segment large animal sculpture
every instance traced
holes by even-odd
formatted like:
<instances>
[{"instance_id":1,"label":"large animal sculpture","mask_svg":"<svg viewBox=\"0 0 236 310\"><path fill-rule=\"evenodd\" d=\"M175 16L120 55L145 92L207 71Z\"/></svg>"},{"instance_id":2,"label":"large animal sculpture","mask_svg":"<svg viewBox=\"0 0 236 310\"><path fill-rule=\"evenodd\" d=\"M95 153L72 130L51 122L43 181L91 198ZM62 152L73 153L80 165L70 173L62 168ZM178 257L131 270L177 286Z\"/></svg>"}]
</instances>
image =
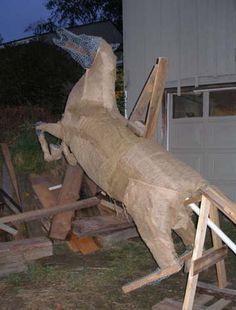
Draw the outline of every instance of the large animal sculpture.
<instances>
[{"instance_id":1,"label":"large animal sculpture","mask_svg":"<svg viewBox=\"0 0 236 310\"><path fill-rule=\"evenodd\" d=\"M70 164L79 164L93 181L104 191L113 198L123 203L126 209L133 219L143 240L149 248L160 268L165 268L174 264L178 270L183 266L176 253L171 234L173 229L180 236L186 246L192 246L194 241L195 231L191 218L191 213L184 205L185 199L204 187L207 183L198 173L183 163L177 160L161 146L149 140L135 135L127 126L127 121L119 112L116 105L115 92L116 66L116 58L110 45L101 38L83 35L77 36L65 30L58 30L59 39L54 42L66 51L83 66L85 72L81 79L76 83L69 95L65 110L61 120L54 124L41 123L37 125L37 129L44 153L45 160L53 160L55 151L50 152L45 142L43 133L47 132L62 140L61 149Z\"/></svg>"}]
</instances>

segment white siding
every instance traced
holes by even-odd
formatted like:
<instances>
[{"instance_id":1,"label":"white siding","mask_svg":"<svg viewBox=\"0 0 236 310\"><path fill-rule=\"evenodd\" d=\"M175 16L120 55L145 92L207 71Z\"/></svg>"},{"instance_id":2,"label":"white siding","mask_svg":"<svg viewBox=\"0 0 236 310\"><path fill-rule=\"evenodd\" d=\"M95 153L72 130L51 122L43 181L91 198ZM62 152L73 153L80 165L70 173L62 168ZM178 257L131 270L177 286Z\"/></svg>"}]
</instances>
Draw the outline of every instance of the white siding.
<instances>
[{"instance_id":1,"label":"white siding","mask_svg":"<svg viewBox=\"0 0 236 310\"><path fill-rule=\"evenodd\" d=\"M194 85L211 84L236 81L235 53L236 47L236 0L133 0L123 0L124 22L124 57L126 86L128 93L128 113L130 112L145 81L151 68L157 57L162 56L168 57L170 62L167 86L172 87Z\"/></svg>"}]
</instances>

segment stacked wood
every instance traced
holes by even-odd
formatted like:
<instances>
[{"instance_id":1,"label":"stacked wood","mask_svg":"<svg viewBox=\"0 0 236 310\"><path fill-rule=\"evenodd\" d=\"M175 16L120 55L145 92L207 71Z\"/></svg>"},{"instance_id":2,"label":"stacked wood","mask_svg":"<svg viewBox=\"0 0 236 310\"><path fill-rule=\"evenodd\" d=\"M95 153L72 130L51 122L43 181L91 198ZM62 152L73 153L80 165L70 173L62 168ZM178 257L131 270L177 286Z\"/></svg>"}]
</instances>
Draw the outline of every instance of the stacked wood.
<instances>
[{"instance_id":1,"label":"stacked wood","mask_svg":"<svg viewBox=\"0 0 236 310\"><path fill-rule=\"evenodd\" d=\"M73 222L73 231L76 235L81 236L95 236L104 233L111 232L123 229L129 228L134 226L133 222L128 222L126 218L119 218L118 216L112 215L108 215L110 216L97 216L84 218L77 220Z\"/></svg>"},{"instance_id":2,"label":"stacked wood","mask_svg":"<svg viewBox=\"0 0 236 310\"><path fill-rule=\"evenodd\" d=\"M0 242L0 277L5 276L11 273L18 272L27 271L27 263L41 258L46 257L53 255L52 243L49 239L45 237L40 237L42 238L37 238L17 240L12 241L8 242Z\"/></svg>"}]
</instances>

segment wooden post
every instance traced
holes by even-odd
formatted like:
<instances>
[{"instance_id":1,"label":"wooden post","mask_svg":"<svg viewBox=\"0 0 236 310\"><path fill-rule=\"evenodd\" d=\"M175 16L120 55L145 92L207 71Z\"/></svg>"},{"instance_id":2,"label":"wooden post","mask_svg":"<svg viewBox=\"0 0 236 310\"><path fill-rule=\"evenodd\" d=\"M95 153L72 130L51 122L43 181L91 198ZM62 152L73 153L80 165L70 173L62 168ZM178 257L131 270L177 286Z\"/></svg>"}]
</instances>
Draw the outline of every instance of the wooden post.
<instances>
[{"instance_id":1,"label":"wooden post","mask_svg":"<svg viewBox=\"0 0 236 310\"><path fill-rule=\"evenodd\" d=\"M79 198L81 185L82 183L83 171L81 167L77 165L78 166L71 166L69 165L66 172L62 188L60 192L58 200L58 204L64 204L74 202ZM63 213L60 213L54 216L51 227L50 236L51 238L56 239L65 240L68 233L71 229L71 221L74 214L74 210Z\"/></svg>"},{"instance_id":2,"label":"wooden post","mask_svg":"<svg viewBox=\"0 0 236 310\"><path fill-rule=\"evenodd\" d=\"M146 127L146 132L145 137L149 139L154 139L157 128L158 118L162 103L163 94L165 86L166 76L167 78L167 72L168 62L166 58L165 58L160 57L158 62L157 73L155 77L154 85L149 107L147 116Z\"/></svg>"},{"instance_id":3,"label":"wooden post","mask_svg":"<svg viewBox=\"0 0 236 310\"><path fill-rule=\"evenodd\" d=\"M193 304L197 285L198 278L198 274L194 275L194 261L201 257L202 256L205 239L207 227L207 222L208 216L210 209L211 203L203 194L202 199L201 208L198 222L196 234L195 241L191 263L188 279L183 306L182 310L189 310L193 308Z\"/></svg>"},{"instance_id":4,"label":"wooden post","mask_svg":"<svg viewBox=\"0 0 236 310\"><path fill-rule=\"evenodd\" d=\"M136 121L141 120L146 109L150 101L152 94L154 82L157 70L157 64L155 64L152 69L148 78L145 84L135 105L133 110L130 115L129 120L132 121Z\"/></svg>"},{"instance_id":5,"label":"wooden post","mask_svg":"<svg viewBox=\"0 0 236 310\"><path fill-rule=\"evenodd\" d=\"M227 286L226 269L224 260L219 261L221 262L216 263L216 267L218 283L219 288L223 288ZM210 211L210 217L213 222L219 227L220 227L219 215L218 210L213 204L211 204ZM211 230L213 244L213 248L216 249L218 249L222 247L222 240Z\"/></svg>"}]
</instances>

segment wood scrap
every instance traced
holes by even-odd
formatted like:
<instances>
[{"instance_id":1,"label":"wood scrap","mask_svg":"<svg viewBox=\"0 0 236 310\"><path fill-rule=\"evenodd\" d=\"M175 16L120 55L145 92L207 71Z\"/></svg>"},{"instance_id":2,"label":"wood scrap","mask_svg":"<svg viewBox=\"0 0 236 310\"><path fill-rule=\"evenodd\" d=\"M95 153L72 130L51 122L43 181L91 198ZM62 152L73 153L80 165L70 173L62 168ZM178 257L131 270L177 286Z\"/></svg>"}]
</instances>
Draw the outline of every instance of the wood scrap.
<instances>
[{"instance_id":1,"label":"wood scrap","mask_svg":"<svg viewBox=\"0 0 236 310\"><path fill-rule=\"evenodd\" d=\"M42 238L37 238L17 240L12 241L8 242L0 242L0 276L4 276L11 273L16 272L21 272L27 270L27 263L41 258L50 256L53 254L52 245L51 241L44 237L40 237Z\"/></svg>"},{"instance_id":2,"label":"wood scrap","mask_svg":"<svg viewBox=\"0 0 236 310\"><path fill-rule=\"evenodd\" d=\"M228 299L236 301L236 290L234 290L226 288L219 288L214 285L205 283L200 281L199 281L197 285L197 291L200 293L208 294L210 295L222 297L224 299Z\"/></svg>"},{"instance_id":3,"label":"wood scrap","mask_svg":"<svg viewBox=\"0 0 236 310\"><path fill-rule=\"evenodd\" d=\"M163 269L161 269L157 271L151 273L145 276L135 280L129 283L125 284L122 288L122 289L124 293L128 293L139 288L143 287L143 286L166 277L178 272L180 270L178 266L174 265L173 265ZM190 259L192 255L192 251L190 251L180 256L180 260L183 262L184 262Z\"/></svg>"},{"instance_id":4,"label":"wood scrap","mask_svg":"<svg viewBox=\"0 0 236 310\"><path fill-rule=\"evenodd\" d=\"M13 187L15 191L16 196L18 204L21 205L21 200L20 196L19 191L17 180L14 168L11 158L10 152L7 144L5 143L1 143L1 147L3 156L7 167Z\"/></svg>"},{"instance_id":5,"label":"wood scrap","mask_svg":"<svg viewBox=\"0 0 236 310\"><path fill-rule=\"evenodd\" d=\"M216 249L212 248L203 253L202 257L198 258L197 260L193 261L193 275L195 275L199 273L204 270L205 270L214 265L223 259L227 256L228 250L226 246L222 246L221 248Z\"/></svg>"},{"instance_id":6,"label":"wood scrap","mask_svg":"<svg viewBox=\"0 0 236 310\"><path fill-rule=\"evenodd\" d=\"M58 204L61 204L73 202L79 199L81 186L82 182L83 172L82 168L79 165L75 166L71 166L69 165L66 171L65 176L61 190L59 194L58 200ZM50 237L54 239L65 240L68 233L71 229L71 221L74 214L74 210L67 212L56 214L53 219L50 233Z\"/></svg>"},{"instance_id":7,"label":"wood scrap","mask_svg":"<svg viewBox=\"0 0 236 310\"><path fill-rule=\"evenodd\" d=\"M45 208L50 208L55 206L56 204L56 200L55 200L57 196L55 192L56 191L51 191L47 188L50 187L50 180L49 178L44 176L45 177L32 175L30 177L30 182L31 180L32 187L38 198L44 209Z\"/></svg>"},{"instance_id":8,"label":"wood scrap","mask_svg":"<svg viewBox=\"0 0 236 310\"><path fill-rule=\"evenodd\" d=\"M96 242L102 247L107 248L112 246L116 243L121 241L126 240L133 238L140 236L139 235L136 228L134 227L130 228L128 228L111 232L107 233L100 234L96 236Z\"/></svg>"},{"instance_id":9,"label":"wood scrap","mask_svg":"<svg viewBox=\"0 0 236 310\"><path fill-rule=\"evenodd\" d=\"M96 216L92 217L89 217L80 219L73 222L73 233L81 237L84 236L88 237L89 236L95 236L99 234L127 228L134 227L134 226L133 222L128 222L127 219L123 218L119 218L115 216Z\"/></svg>"},{"instance_id":10,"label":"wood scrap","mask_svg":"<svg viewBox=\"0 0 236 310\"><path fill-rule=\"evenodd\" d=\"M79 237L72 233L70 238L67 243L71 250L75 252L76 252L80 251L83 255L91 254L101 248L100 247L96 241L93 238L89 237L83 237L79 238Z\"/></svg>"},{"instance_id":11,"label":"wood scrap","mask_svg":"<svg viewBox=\"0 0 236 310\"><path fill-rule=\"evenodd\" d=\"M85 174L84 173L83 180L81 190L81 196L84 197L88 198L91 197L98 195L97 194L100 190L96 183L95 183ZM93 216L101 214L99 206L95 206L95 207L87 209L88 210L83 210L80 212L80 216L82 217L87 216Z\"/></svg>"},{"instance_id":12,"label":"wood scrap","mask_svg":"<svg viewBox=\"0 0 236 310\"><path fill-rule=\"evenodd\" d=\"M73 203L65 204L64 204L47 209L34 210L25 212L20 214L7 216L0 218L0 224L11 223L27 222L36 219L40 219L44 217L50 216L58 213L73 210L78 210L91 207L97 205L100 201L98 198L94 197L86 199L84 199Z\"/></svg>"}]
</instances>

